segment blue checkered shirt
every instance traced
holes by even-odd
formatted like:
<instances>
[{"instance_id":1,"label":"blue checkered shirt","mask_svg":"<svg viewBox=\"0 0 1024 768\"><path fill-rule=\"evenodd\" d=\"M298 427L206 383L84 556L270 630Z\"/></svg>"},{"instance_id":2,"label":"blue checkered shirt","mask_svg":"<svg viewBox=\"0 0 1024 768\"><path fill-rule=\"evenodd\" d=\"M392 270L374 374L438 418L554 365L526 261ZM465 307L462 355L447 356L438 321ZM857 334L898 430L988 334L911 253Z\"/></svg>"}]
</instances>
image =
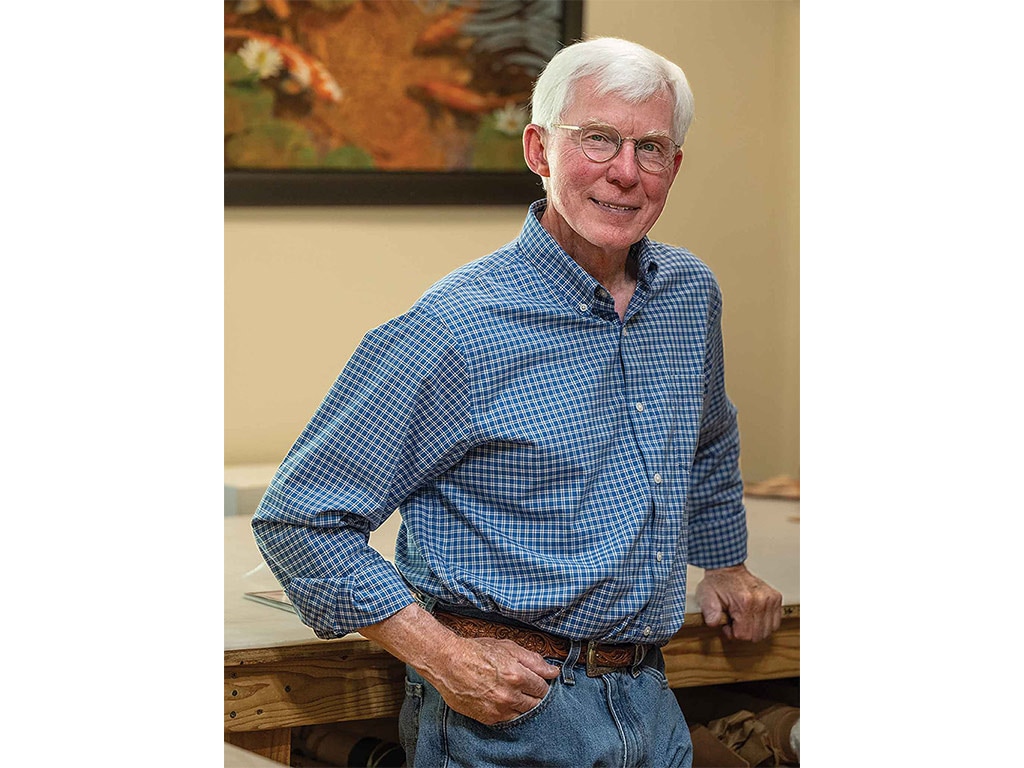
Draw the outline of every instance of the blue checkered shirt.
<instances>
[{"instance_id":1,"label":"blue checkered shirt","mask_svg":"<svg viewBox=\"0 0 1024 768\"><path fill-rule=\"evenodd\" d=\"M687 562L706 568L734 566L747 558L736 412L724 389L720 290L710 270L688 251L644 239L630 250L638 269L637 288L622 322L608 293L561 248L539 223L544 201L535 202L518 239L440 280L407 313L368 332L277 472L252 521L258 546L303 619L321 638L335 637L382 620L414 601L409 586L442 602L500 614L567 638L663 644L684 622ZM368 537L397 507L403 516L393 565L367 545Z\"/></svg>"}]
</instances>

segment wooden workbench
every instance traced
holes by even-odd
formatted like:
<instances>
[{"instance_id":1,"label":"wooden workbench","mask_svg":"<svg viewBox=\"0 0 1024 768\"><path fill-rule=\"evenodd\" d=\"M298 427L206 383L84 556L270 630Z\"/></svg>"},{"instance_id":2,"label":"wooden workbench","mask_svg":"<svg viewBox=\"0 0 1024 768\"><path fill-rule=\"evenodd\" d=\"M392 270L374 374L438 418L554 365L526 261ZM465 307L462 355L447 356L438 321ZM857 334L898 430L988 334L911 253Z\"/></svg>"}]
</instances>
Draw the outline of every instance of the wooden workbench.
<instances>
[{"instance_id":1,"label":"wooden workbench","mask_svg":"<svg viewBox=\"0 0 1024 768\"><path fill-rule=\"evenodd\" d=\"M248 516L225 517L225 740L286 764L290 758L291 727L305 725L398 716L404 693L404 664L358 633L330 641L321 640L292 613L244 599L244 592L280 589L254 543ZM799 676L799 501L748 498L748 567L783 593L784 615L782 628L766 641L757 644L724 641L719 630L704 626L693 595L703 571L691 566L688 571L687 615L683 627L665 647L666 673L673 688ZM400 520L397 514L371 536L371 544L386 557L393 558L394 542Z\"/></svg>"}]
</instances>

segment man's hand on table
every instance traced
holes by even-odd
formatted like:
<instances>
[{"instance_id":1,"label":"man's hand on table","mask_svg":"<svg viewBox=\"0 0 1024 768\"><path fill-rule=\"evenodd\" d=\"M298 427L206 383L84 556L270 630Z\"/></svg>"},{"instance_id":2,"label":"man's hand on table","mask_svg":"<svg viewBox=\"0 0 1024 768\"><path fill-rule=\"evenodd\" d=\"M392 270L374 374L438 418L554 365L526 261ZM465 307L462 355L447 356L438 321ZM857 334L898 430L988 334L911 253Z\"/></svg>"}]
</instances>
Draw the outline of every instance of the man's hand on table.
<instances>
[{"instance_id":1,"label":"man's hand on table","mask_svg":"<svg viewBox=\"0 0 1024 768\"><path fill-rule=\"evenodd\" d=\"M782 597L781 593L748 571L744 564L730 567L706 570L704 578L697 587L696 596L706 624L710 626L723 626L723 634L729 639L746 640L758 642L767 638L780 627L782 615Z\"/></svg>"}]
</instances>

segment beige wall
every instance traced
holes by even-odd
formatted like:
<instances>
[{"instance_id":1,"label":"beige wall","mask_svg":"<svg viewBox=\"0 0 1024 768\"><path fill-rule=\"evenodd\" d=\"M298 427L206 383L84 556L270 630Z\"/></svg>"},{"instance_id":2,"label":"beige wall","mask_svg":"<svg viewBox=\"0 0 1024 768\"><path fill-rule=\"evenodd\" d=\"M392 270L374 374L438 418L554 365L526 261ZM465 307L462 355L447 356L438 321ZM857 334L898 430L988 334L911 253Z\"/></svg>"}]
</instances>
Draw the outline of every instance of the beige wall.
<instances>
[{"instance_id":1,"label":"beige wall","mask_svg":"<svg viewBox=\"0 0 1024 768\"><path fill-rule=\"evenodd\" d=\"M695 94L697 117L686 143L684 164L653 238L690 248L714 269L724 290L727 385L740 413L743 444L742 468L750 482L783 473L799 476L799 104L799 4L794 0L585 0L584 30L587 35L615 35L639 41L678 63L687 74ZM276 462L282 458L366 330L402 312L437 278L517 236L525 211L524 207L375 207L226 209L225 219L225 464Z\"/></svg>"}]
</instances>

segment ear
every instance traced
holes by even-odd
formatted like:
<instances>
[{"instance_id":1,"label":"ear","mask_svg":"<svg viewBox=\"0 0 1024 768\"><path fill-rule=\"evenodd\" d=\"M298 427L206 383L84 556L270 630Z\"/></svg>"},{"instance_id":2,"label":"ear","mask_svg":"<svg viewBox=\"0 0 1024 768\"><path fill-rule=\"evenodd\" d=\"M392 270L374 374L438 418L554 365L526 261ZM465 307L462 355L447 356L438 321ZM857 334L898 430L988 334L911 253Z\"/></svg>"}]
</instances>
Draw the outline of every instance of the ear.
<instances>
[{"instance_id":1,"label":"ear","mask_svg":"<svg viewBox=\"0 0 1024 768\"><path fill-rule=\"evenodd\" d=\"M671 173L670 187L677 175L683 161L684 150L681 146L674 160Z\"/></svg>"},{"instance_id":2,"label":"ear","mask_svg":"<svg viewBox=\"0 0 1024 768\"><path fill-rule=\"evenodd\" d=\"M542 177L550 177L550 170L546 155L546 134L542 128L532 123L526 126L523 136L524 158L530 170Z\"/></svg>"}]
</instances>

